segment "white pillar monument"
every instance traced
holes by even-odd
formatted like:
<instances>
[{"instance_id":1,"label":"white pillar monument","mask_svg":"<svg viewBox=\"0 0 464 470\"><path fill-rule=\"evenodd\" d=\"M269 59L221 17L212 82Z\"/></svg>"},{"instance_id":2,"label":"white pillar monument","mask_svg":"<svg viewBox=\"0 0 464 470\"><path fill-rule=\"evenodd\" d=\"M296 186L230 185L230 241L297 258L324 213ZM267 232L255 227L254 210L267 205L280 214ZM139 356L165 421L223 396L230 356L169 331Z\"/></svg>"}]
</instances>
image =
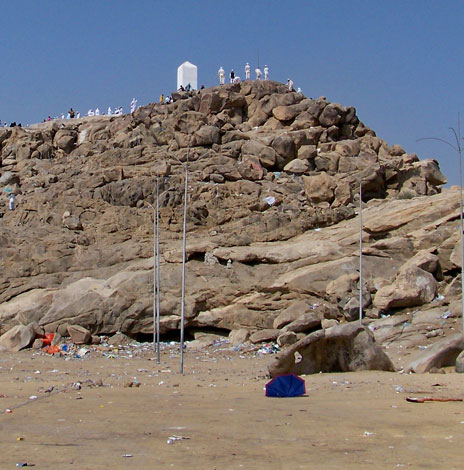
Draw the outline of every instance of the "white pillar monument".
<instances>
[{"instance_id":1,"label":"white pillar monument","mask_svg":"<svg viewBox=\"0 0 464 470\"><path fill-rule=\"evenodd\" d=\"M197 82L197 66L187 61L179 66L177 70L177 90L182 86L186 89L189 84L191 89L196 90L198 89Z\"/></svg>"}]
</instances>

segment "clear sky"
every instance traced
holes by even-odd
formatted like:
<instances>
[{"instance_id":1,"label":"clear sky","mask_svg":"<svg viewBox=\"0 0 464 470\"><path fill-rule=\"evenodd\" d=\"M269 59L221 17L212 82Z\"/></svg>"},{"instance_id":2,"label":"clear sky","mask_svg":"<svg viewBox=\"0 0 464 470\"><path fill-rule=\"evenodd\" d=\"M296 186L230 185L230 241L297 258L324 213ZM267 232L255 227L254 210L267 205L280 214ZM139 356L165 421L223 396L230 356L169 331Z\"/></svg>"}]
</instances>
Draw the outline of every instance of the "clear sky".
<instances>
[{"instance_id":1,"label":"clear sky","mask_svg":"<svg viewBox=\"0 0 464 470\"><path fill-rule=\"evenodd\" d=\"M408 153L417 153L420 158L436 158L451 184L459 184L458 156L446 145L428 141L416 142L423 137L453 138L449 126L457 127L458 112L464 113L463 91L464 63L462 48L464 36L464 0L294 0L195 0L190 2L173 0L14 0L1 2L0 17L1 56L0 119L8 122L17 121L25 125L41 121L49 115L58 116L72 107L84 114L89 109L123 106L128 112L130 100L136 96L139 106L157 100L161 93L169 93L176 88L177 67L186 60L198 66L198 82L208 87L218 83L217 70L222 65L228 74L232 68L243 78L245 62L250 62L253 71L257 64L269 66L271 79L283 82L290 76L306 96L316 98L324 94L329 101L356 107L360 119L390 144L401 144Z\"/></svg>"}]
</instances>

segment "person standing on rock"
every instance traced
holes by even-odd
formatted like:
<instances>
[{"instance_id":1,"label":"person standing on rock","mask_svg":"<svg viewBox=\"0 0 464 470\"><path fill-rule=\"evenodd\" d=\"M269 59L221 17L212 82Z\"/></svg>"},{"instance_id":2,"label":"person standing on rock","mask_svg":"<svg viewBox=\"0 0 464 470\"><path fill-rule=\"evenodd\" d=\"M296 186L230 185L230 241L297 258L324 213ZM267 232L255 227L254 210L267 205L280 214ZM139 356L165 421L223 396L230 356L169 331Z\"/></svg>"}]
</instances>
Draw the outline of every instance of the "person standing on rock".
<instances>
[{"instance_id":1,"label":"person standing on rock","mask_svg":"<svg viewBox=\"0 0 464 470\"><path fill-rule=\"evenodd\" d=\"M232 69L230 73L230 83L234 83L235 75L235 73L233 69Z\"/></svg>"},{"instance_id":2,"label":"person standing on rock","mask_svg":"<svg viewBox=\"0 0 464 470\"><path fill-rule=\"evenodd\" d=\"M159 98L159 102L160 104L164 104L164 94L161 94Z\"/></svg>"},{"instance_id":3,"label":"person standing on rock","mask_svg":"<svg viewBox=\"0 0 464 470\"><path fill-rule=\"evenodd\" d=\"M262 73L260 67L258 66L255 70L256 76L256 80L261 80Z\"/></svg>"},{"instance_id":4,"label":"person standing on rock","mask_svg":"<svg viewBox=\"0 0 464 470\"><path fill-rule=\"evenodd\" d=\"M268 80L269 78L269 69L267 65L265 65L263 70L264 74L264 80Z\"/></svg>"},{"instance_id":5,"label":"person standing on rock","mask_svg":"<svg viewBox=\"0 0 464 470\"><path fill-rule=\"evenodd\" d=\"M15 194L13 193L11 193L9 197L9 210L11 211L15 210L16 201Z\"/></svg>"},{"instance_id":6,"label":"person standing on rock","mask_svg":"<svg viewBox=\"0 0 464 470\"><path fill-rule=\"evenodd\" d=\"M130 104L130 107L131 113L135 112L137 105L137 100L134 98L133 98Z\"/></svg>"},{"instance_id":7,"label":"person standing on rock","mask_svg":"<svg viewBox=\"0 0 464 470\"><path fill-rule=\"evenodd\" d=\"M287 79L288 91L293 92L294 90L294 85L293 81L289 78Z\"/></svg>"},{"instance_id":8,"label":"person standing on rock","mask_svg":"<svg viewBox=\"0 0 464 470\"><path fill-rule=\"evenodd\" d=\"M112 115L112 111L111 106L109 106L107 112L107 113L110 117Z\"/></svg>"},{"instance_id":9,"label":"person standing on rock","mask_svg":"<svg viewBox=\"0 0 464 470\"><path fill-rule=\"evenodd\" d=\"M218 71L219 82L221 86L222 85L225 83L225 72L222 66L221 66Z\"/></svg>"},{"instance_id":10,"label":"person standing on rock","mask_svg":"<svg viewBox=\"0 0 464 470\"><path fill-rule=\"evenodd\" d=\"M251 68L249 64L250 63L246 63L245 68L245 80L250 80L251 78Z\"/></svg>"}]
</instances>

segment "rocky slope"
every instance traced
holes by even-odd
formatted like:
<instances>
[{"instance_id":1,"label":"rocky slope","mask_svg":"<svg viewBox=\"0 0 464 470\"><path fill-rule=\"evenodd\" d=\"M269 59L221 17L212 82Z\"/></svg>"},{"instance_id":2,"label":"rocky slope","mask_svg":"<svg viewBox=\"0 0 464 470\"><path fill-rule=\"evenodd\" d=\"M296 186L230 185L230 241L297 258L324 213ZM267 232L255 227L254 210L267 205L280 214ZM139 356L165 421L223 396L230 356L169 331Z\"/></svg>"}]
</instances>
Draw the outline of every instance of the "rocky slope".
<instances>
[{"instance_id":1,"label":"rocky slope","mask_svg":"<svg viewBox=\"0 0 464 470\"><path fill-rule=\"evenodd\" d=\"M390 146L359 120L354 109L320 99L308 99L276 82L264 81L221 86L192 93L175 93L172 105L151 104L123 117L97 117L45 123L27 128L0 129L0 186L3 202L0 211L0 334L16 324L36 321L48 331L66 332L67 324L80 324L95 333L109 334L119 331L141 337L152 332L153 212L155 177L160 178L162 334L179 328L184 167L188 159L189 180L186 329L205 328L255 334L255 340L305 334L335 323L356 320L359 309L359 235L358 198L360 181L363 195L364 286L363 301L366 315L373 320L384 314L408 312L414 309L446 304L460 297L459 209L458 191L440 191L446 181L435 160L420 160L396 145ZM7 190L17 194L17 209L8 211Z\"/></svg>"}]
</instances>

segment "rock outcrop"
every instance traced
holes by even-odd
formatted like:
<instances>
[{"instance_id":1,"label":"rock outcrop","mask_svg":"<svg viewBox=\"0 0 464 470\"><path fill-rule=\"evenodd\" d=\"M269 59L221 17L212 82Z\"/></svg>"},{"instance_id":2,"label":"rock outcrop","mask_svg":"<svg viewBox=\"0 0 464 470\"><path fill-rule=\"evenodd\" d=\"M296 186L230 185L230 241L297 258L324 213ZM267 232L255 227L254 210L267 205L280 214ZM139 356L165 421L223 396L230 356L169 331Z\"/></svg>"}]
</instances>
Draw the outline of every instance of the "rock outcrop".
<instances>
[{"instance_id":1,"label":"rock outcrop","mask_svg":"<svg viewBox=\"0 0 464 470\"><path fill-rule=\"evenodd\" d=\"M319 330L310 334L278 355L275 360L269 367L270 376L274 377L278 375L291 373L298 374L311 374L321 372L350 372L362 370L377 370L394 371L393 364L386 354L376 342L370 330L357 322L343 325L338 325L325 330Z\"/></svg>"},{"instance_id":2,"label":"rock outcrop","mask_svg":"<svg viewBox=\"0 0 464 470\"><path fill-rule=\"evenodd\" d=\"M326 98L309 99L277 82L264 81L227 85L194 92L175 93L173 104L149 104L130 115L53 121L26 128L0 129L0 190L17 194L17 210L8 211L6 195L0 210L0 334L19 324L37 323L47 331L68 335L67 326L80 325L94 334L122 333L141 337L152 332L153 214L156 180L159 186L161 265L161 334L179 328L180 306L184 169L188 161L187 264L186 329L247 330L251 335L262 329L273 332L255 334L292 343L296 337L319 331L329 321L342 322L356 320L359 308L358 194L361 181L363 193L364 280L362 302L367 316L373 319L417 307L427 307L439 295L446 294L449 301L458 295L459 239L456 228L459 211L458 190L440 191L446 181L435 160L420 160L397 145L390 146L360 121L354 108L328 102Z\"/></svg>"}]
</instances>

